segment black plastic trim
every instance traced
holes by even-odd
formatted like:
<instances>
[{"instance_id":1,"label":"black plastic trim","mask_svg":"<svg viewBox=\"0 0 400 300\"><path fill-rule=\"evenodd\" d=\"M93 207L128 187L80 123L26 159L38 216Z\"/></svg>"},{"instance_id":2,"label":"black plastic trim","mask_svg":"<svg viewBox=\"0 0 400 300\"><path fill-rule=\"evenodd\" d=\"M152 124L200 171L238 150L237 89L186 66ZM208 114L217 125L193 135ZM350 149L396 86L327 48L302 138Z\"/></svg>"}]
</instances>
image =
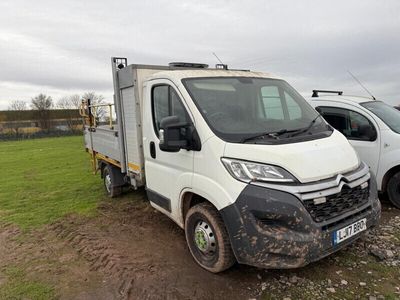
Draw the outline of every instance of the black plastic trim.
<instances>
[{"instance_id":1,"label":"black plastic trim","mask_svg":"<svg viewBox=\"0 0 400 300\"><path fill-rule=\"evenodd\" d=\"M169 212L171 212L171 200L156 192L152 190L147 188L146 190L147 196L149 200L150 201L156 204Z\"/></svg>"},{"instance_id":2,"label":"black plastic trim","mask_svg":"<svg viewBox=\"0 0 400 300\"><path fill-rule=\"evenodd\" d=\"M360 237L359 234L337 245L332 243L332 235L334 231L349 225L363 218L367 219L367 228L378 225L380 217L381 206L378 197L375 179L371 177L369 201L363 207L357 208L337 218L334 223L316 223L311 217L300 200L296 196L286 192L252 185L247 185L234 203L220 210L222 216L229 234L232 247L238 262L259 267L276 269L301 267L318 260L344 247Z\"/></svg>"}]
</instances>

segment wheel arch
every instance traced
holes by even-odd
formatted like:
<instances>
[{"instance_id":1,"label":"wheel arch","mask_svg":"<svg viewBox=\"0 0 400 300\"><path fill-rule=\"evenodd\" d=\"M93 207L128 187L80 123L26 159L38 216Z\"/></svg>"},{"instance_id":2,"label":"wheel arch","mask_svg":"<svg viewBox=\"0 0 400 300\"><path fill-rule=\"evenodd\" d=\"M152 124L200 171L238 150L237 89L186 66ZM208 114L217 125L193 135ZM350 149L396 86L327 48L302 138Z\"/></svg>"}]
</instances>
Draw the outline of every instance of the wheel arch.
<instances>
[{"instance_id":1,"label":"wheel arch","mask_svg":"<svg viewBox=\"0 0 400 300\"><path fill-rule=\"evenodd\" d=\"M101 178L105 177L104 176L104 169L108 167L109 167L110 171L110 175L112 176L114 184L117 186L121 186L125 184L126 183L125 178L125 174L123 173L121 173L121 169L117 166L115 166L115 165L102 160L101 160L98 162L99 168L101 171Z\"/></svg>"},{"instance_id":2,"label":"wheel arch","mask_svg":"<svg viewBox=\"0 0 400 300\"><path fill-rule=\"evenodd\" d=\"M179 200L176 211L178 215L177 218L177 223L184 224L187 211L196 204L203 202L208 202L215 207L217 211L221 211L221 210L235 202L238 196L239 196L246 184L240 182L230 177L225 177L232 180L232 184L226 183L222 185L206 176L196 176L195 183L190 187L183 188L180 193ZM229 190L224 189L224 186L230 186ZM182 228L184 228L183 224Z\"/></svg>"},{"instance_id":3,"label":"wheel arch","mask_svg":"<svg viewBox=\"0 0 400 300\"><path fill-rule=\"evenodd\" d=\"M387 190L387 185L391 177L395 174L399 172L400 172L400 165L396 165L387 171L383 177L382 182L382 192L384 192L384 194Z\"/></svg>"},{"instance_id":4,"label":"wheel arch","mask_svg":"<svg viewBox=\"0 0 400 300\"><path fill-rule=\"evenodd\" d=\"M202 195L201 193L190 191L184 191L181 198L180 205L180 215L181 223L183 224L183 228L185 223L185 218L190 208L196 205L204 202L209 203L213 206L218 210L217 205L215 205L211 199L205 195Z\"/></svg>"}]
</instances>

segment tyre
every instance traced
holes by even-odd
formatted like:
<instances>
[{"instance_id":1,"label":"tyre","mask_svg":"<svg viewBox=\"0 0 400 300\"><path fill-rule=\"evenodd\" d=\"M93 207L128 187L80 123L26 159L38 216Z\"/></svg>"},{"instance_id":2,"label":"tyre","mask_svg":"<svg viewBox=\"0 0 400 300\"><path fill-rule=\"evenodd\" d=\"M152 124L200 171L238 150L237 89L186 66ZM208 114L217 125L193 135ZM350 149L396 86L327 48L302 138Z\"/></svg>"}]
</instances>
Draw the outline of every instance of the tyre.
<instances>
[{"instance_id":1,"label":"tyre","mask_svg":"<svg viewBox=\"0 0 400 300\"><path fill-rule=\"evenodd\" d=\"M389 200L391 201L393 205L400 209L400 172L399 172L395 174L389 179L387 186L387 192Z\"/></svg>"},{"instance_id":2,"label":"tyre","mask_svg":"<svg viewBox=\"0 0 400 300\"><path fill-rule=\"evenodd\" d=\"M119 196L122 192L122 187L120 186L116 186L114 180L115 182L112 172L112 166L108 165L105 168L104 166L103 175L103 180L105 189L108 196L112 198Z\"/></svg>"},{"instance_id":3,"label":"tyre","mask_svg":"<svg viewBox=\"0 0 400 300\"><path fill-rule=\"evenodd\" d=\"M185 219L185 234L187 243L191 253L195 260L200 266L209 271L215 273L221 272L231 267L236 261L234 254L231 247L227 231L223 221L218 211L209 203L201 203L189 209Z\"/></svg>"}]
</instances>

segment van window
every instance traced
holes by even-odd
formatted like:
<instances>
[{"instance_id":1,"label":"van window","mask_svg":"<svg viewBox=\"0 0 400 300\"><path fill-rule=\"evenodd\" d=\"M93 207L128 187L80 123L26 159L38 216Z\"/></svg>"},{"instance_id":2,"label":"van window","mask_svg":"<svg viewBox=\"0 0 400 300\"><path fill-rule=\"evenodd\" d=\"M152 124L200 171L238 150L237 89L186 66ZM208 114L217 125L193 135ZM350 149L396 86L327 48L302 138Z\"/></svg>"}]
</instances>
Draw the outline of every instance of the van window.
<instances>
[{"instance_id":1,"label":"van window","mask_svg":"<svg viewBox=\"0 0 400 300\"><path fill-rule=\"evenodd\" d=\"M304 141L329 136L332 131L323 119L318 117L317 112L288 84L283 80L268 78L236 77L205 77L203 78L187 78L182 80L192 99L207 123L217 136L228 142L247 143L279 144Z\"/></svg>"},{"instance_id":2,"label":"van window","mask_svg":"<svg viewBox=\"0 0 400 300\"><path fill-rule=\"evenodd\" d=\"M266 119L283 120L284 116L281 98L280 97L278 88L275 86L266 86L261 88L262 103L263 103L264 112Z\"/></svg>"},{"instance_id":3,"label":"van window","mask_svg":"<svg viewBox=\"0 0 400 300\"><path fill-rule=\"evenodd\" d=\"M397 133L400 133L400 112L394 108L380 101L373 101L369 102L361 103L361 105L373 113L377 116L392 130Z\"/></svg>"},{"instance_id":4,"label":"van window","mask_svg":"<svg viewBox=\"0 0 400 300\"><path fill-rule=\"evenodd\" d=\"M317 109L328 122L332 126L339 131L349 139L352 140L375 141L377 137L377 132L373 124L365 117L359 113L354 111L340 108L332 107L318 107Z\"/></svg>"},{"instance_id":5,"label":"van window","mask_svg":"<svg viewBox=\"0 0 400 300\"><path fill-rule=\"evenodd\" d=\"M153 107L154 125L156 129L156 132L158 132L160 128L160 121L164 118L168 116L169 116L169 87L167 86L158 86L153 89Z\"/></svg>"},{"instance_id":6,"label":"van window","mask_svg":"<svg viewBox=\"0 0 400 300\"><path fill-rule=\"evenodd\" d=\"M286 92L284 92L285 97L287 105L288 111L289 116L291 120L300 119L301 119L302 115L301 114L301 109L300 107L294 99Z\"/></svg>"},{"instance_id":7,"label":"van window","mask_svg":"<svg viewBox=\"0 0 400 300\"><path fill-rule=\"evenodd\" d=\"M167 85L158 85L153 87L152 94L152 100L153 116L154 128L156 132L157 136L160 128L160 123L163 118L170 116L177 116L181 122L188 122L189 118L185 108L175 90L171 86Z\"/></svg>"}]
</instances>

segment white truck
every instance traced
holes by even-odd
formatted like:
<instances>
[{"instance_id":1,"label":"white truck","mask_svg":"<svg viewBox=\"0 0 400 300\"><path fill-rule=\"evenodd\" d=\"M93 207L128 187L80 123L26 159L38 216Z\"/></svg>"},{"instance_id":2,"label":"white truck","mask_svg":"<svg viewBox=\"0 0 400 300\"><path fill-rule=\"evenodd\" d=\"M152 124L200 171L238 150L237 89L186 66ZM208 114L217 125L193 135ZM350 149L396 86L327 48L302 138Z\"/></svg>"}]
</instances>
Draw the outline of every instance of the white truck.
<instances>
[{"instance_id":1,"label":"white truck","mask_svg":"<svg viewBox=\"0 0 400 300\"><path fill-rule=\"evenodd\" d=\"M97 125L96 106L87 101L82 104L81 111L85 121L84 133L85 147L92 157L94 167L101 173L107 193L111 196L118 196L122 186L145 187L151 205L175 221L184 231L191 254L199 265L212 272L221 272L237 262L265 268L296 268L320 259L353 242L368 228L378 224L381 208L377 195L376 182L367 165L361 161L344 136L329 126L311 106L285 81L269 74L242 70L230 70L224 65L218 65L213 69L204 64L173 63L168 66L128 65L126 58L112 58L116 124Z\"/></svg>"},{"instance_id":2,"label":"white truck","mask_svg":"<svg viewBox=\"0 0 400 300\"><path fill-rule=\"evenodd\" d=\"M326 91L314 90L310 102L334 128L342 133L356 150L362 160L370 166L371 170L376 176L379 192L386 193L390 201L398 208L400 208L400 111L381 101L377 101L370 98L343 95L343 91Z\"/></svg>"}]
</instances>

